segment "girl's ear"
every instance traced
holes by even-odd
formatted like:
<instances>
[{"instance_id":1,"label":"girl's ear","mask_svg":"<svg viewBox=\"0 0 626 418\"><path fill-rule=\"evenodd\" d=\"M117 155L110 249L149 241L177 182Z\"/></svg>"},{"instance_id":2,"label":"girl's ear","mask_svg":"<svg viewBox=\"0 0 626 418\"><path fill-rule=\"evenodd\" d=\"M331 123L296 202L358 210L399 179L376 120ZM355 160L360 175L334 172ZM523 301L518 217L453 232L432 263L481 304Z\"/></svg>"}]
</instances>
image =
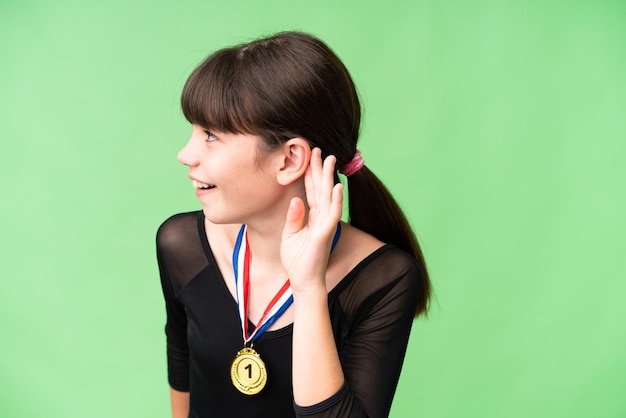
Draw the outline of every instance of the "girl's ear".
<instances>
[{"instance_id":1,"label":"girl's ear","mask_svg":"<svg viewBox=\"0 0 626 418\"><path fill-rule=\"evenodd\" d=\"M280 156L281 159L277 177L279 184L284 185L288 185L302 177L303 177L307 169L308 169L311 157L311 148L308 142L302 138L291 138L282 145Z\"/></svg>"}]
</instances>

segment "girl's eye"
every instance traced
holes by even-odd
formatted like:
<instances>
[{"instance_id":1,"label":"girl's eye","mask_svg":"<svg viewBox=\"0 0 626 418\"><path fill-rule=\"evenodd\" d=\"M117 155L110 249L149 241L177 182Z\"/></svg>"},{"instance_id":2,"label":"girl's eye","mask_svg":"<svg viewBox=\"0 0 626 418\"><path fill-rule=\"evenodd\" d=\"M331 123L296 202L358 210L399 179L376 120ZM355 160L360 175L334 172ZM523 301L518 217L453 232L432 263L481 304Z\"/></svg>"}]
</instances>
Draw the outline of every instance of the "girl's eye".
<instances>
[{"instance_id":1,"label":"girl's eye","mask_svg":"<svg viewBox=\"0 0 626 418\"><path fill-rule=\"evenodd\" d=\"M207 130L203 131L207 134L207 138L206 141L208 142L212 142L217 140L217 137L211 132Z\"/></svg>"}]
</instances>

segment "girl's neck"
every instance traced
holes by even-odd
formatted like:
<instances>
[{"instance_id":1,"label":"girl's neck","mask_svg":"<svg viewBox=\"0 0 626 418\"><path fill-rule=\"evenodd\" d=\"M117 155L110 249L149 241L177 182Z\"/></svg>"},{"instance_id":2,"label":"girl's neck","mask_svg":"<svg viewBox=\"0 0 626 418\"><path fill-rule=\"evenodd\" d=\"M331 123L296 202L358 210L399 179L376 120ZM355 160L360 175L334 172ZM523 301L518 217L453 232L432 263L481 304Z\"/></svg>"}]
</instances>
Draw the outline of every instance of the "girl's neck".
<instances>
[{"instance_id":1,"label":"girl's neck","mask_svg":"<svg viewBox=\"0 0 626 418\"><path fill-rule=\"evenodd\" d=\"M279 224L265 224L261 226L247 224L247 229L249 246L254 258L254 262L257 266L264 265L274 265L281 263L280 252L284 222Z\"/></svg>"},{"instance_id":2,"label":"girl's neck","mask_svg":"<svg viewBox=\"0 0 626 418\"><path fill-rule=\"evenodd\" d=\"M275 209L271 214L261 217L250 219L246 222L248 235L248 240L250 248L256 263L262 263L275 266L281 264L280 250L287 211L291 198L284 200L283 204L277 202ZM308 207L305 202L305 220L308 213ZM282 210L275 210L278 208L282 208Z\"/></svg>"}]
</instances>

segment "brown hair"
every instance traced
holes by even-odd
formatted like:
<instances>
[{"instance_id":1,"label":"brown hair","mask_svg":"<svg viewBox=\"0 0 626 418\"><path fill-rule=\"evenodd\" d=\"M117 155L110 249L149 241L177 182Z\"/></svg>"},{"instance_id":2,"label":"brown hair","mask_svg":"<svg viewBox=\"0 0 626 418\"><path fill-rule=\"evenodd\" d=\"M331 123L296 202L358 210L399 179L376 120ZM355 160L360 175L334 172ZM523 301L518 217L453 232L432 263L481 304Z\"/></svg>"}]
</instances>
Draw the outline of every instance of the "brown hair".
<instances>
[{"instance_id":1,"label":"brown hair","mask_svg":"<svg viewBox=\"0 0 626 418\"><path fill-rule=\"evenodd\" d=\"M298 32L283 32L272 36L218 51L211 55L195 69L185 84L181 99L183 112L188 121L206 128L224 132L253 134L262 137L269 149L280 145L290 138L301 137L322 150L323 155L335 155L338 168L350 161L355 154L359 133L361 110L355 86L345 66L326 44L311 35ZM423 256L415 236L404 214L385 186L366 166L347 178L349 199L349 223L386 243L393 244L413 255L417 260L421 270L422 290L416 314L426 312L430 293L430 284Z\"/></svg>"}]
</instances>

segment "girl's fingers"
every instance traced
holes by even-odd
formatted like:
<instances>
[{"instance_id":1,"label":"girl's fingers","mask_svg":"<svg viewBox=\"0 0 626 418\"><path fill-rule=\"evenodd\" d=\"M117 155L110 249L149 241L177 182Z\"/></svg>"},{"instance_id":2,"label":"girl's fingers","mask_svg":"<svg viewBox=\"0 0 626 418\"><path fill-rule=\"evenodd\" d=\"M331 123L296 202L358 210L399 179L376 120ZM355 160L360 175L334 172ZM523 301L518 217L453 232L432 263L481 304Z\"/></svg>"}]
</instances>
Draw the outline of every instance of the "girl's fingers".
<instances>
[{"instance_id":1,"label":"girl's fingers","mask_svg":"<svg viewBox=\"0 0 626 418\"><path fill-rule=\"evenodd\" d=\"M341 184L335 185L334 178L336 159L334 156L328 156L323 162L321 158L321 152L319 148L314 148L312 151L310 164L305 174L305 187L307 202L310 210L307 223L311 226L317 221L318 215L322 215L319 219L324 221L324 224L336 222L340 219L342 207L342 188Z\"/></svg>"},{"instance_id":2,"label":"girl's fingers","mask_svg":"<svg viewBox=\"0 0 626 418\"><path fill-rule=\"evenodd\" d=\"M332 193L332 198L330 208L330 213L331 217L339 221L341 218L343 206L343 184L339 183L333 186Z\"/></svg>"},{"instance_id":3,"label":"girl's fingers","mask_svg":"<svg viewBox=\"0 0 626 418\"><path fill-rule=\"evenodd\" d=\"M313 190L315 194L316 202L319 196L319 191L321 179L322 171L322 165L323 165L321 157L321 150L318 148L313 148L310 164L311 171L313 183Z\"/></svg>"},{"instance_id":4,"label":"girl's fingers","mask_svg":"<svg viewBox=\"0 0 626 418\"><path fill-rule=\"evenodd\" d=\"M322 172L321 149L317 148L313 148L310 161L309 166L305 175L305 188L307 196L307 201L311 209L318 210L319 198L320 177Z\"/></svg>"},{"instance_id":5,"label":"girl's fingers","mask_svg":"<svg viewBox=\"0 0 626 418\"><path fill-rule=\"evenodd\" d=\"M334 185L334 170L336 159L334 156L328 156L324 161L320 181L319 188L318 203L320 207L324 209L329 208L332 200L332 193Z\"/></svg>"},{"instance_id":6,"label":"girl's fingers","mask_svg":"<svg viewBox=\"0 0 626 418\"><path fill-rule=\"evenodd\" d=\"M316 193L311 166L309 165L305 173L305 179L304 177L306 198L309 208L314 208L317 204Z\"/></svg>"},{"instance_id":7,"label":"girl's fingers","mask_svg":"<svg viewBox=\"0 0 626 418\"><path fill-rule=\"evenodd\" d=\"M290 202L286 218L285 227L284 225L283 234L286 236L290 236L300 231L303 227L304 214L305 214L304 202L300 198L294 197Z\"/></svg>"}]
</instances>

